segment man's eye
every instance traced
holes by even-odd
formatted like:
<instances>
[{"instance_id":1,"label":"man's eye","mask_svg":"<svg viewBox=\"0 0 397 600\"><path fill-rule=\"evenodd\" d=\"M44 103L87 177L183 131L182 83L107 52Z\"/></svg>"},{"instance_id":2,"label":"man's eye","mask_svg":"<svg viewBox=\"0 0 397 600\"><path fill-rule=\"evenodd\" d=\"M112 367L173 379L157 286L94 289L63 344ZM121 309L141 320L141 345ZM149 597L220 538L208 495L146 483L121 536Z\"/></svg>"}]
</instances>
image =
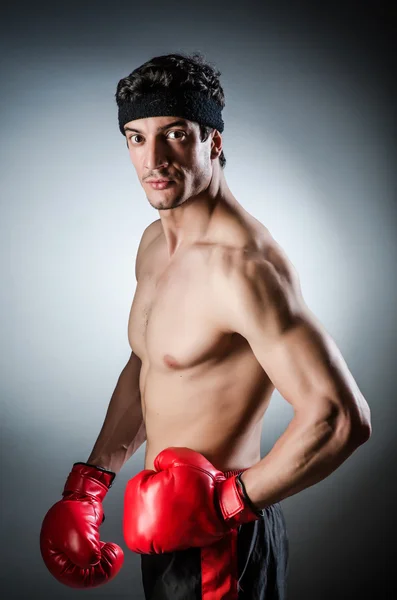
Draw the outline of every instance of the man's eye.
<instances>
[{"instance_id":1,"label":"man's eye","mask_svg":"<svg viewBox=\"0 0 397 600\"><path fill-rule=\"evenodd\" d=\"M171 131L170 131L168 135L171 134L180 134L183 136L181 137L173 138L176 139L181 139L186 136L185 132L178 130L173 130Z\"/></svg>"},{"instance_id":2,"label":"man's eye","mask_svg":"<svg viewBox=\"0 0 397 600\"><path fill-rule=\"evenodd\" d=\"M135 138L140 137L142 137L138 134L135 134L133 135L129 138L131 142L135 142Z\"/></svg>"}]
</instances>

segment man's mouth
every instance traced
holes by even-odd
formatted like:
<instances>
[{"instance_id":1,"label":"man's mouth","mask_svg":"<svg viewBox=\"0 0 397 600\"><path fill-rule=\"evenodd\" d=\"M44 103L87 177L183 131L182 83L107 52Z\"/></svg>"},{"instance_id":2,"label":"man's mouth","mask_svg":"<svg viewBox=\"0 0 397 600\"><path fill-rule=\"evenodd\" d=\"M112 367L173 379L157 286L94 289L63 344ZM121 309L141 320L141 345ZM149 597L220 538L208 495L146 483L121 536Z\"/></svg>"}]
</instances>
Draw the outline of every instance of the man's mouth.
<instances>
[{"instance_id":1,"label":"man's mouth","mask_svg":"<svg viewBox=\"0 0 397 600\"><path fill-rule=\"evenodd\" d=\"M166 180L162 179L164 180L147 180L147 181L152 187L154 189L160 190L165 189L172 186L175 182L172 180Z\"/></svg>"}]
</instances>

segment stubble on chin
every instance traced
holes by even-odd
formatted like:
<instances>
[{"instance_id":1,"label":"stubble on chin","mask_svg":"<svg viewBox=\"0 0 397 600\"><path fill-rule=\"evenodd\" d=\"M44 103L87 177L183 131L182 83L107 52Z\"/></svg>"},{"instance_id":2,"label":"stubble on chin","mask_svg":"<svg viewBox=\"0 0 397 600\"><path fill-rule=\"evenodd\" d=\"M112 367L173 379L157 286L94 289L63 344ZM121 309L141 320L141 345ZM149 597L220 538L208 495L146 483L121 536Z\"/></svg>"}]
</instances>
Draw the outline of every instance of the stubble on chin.
<instances>
[{"instance_id":1,"label":"stubble on chin","mask_svg":"<svg viewBox=\"0 0 397 600\"><path fill-rule=\"evenodd\" d=\"M177 197L173 200L172 204L168 204L167 202L160 202L156 204L155 205L147 195L147 199L152 207L157 210L171 210L178 207L179 206L185 202L186 200L180 201L182 200L182 196Z\"/></svg>"}]
</instances>

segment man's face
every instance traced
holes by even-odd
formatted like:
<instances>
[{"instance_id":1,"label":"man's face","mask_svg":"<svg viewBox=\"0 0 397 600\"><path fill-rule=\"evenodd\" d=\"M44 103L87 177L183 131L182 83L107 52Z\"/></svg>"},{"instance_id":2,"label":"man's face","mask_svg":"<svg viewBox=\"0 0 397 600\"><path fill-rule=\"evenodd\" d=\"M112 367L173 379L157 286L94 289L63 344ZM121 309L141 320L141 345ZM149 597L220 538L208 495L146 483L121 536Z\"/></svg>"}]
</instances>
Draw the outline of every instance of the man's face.
<instances>
[{"instance_id":1,"label":"man's face","mask_svg":"<svg viewBox=\"0 0 397 600\"><path fill-rule=\"evenodd\" d=\"M190 198L196 196L208 187L212 176L212 162L210 157L212 133L205 142L201 142L199 124L179 117L166 117L152 117L131 121L124 126L130 157L151 206L158 210L165 210L175 208ZM159 179L164 178L173 180L162 188L151 184L148 180Z\"/></svg>"}]
</instances>

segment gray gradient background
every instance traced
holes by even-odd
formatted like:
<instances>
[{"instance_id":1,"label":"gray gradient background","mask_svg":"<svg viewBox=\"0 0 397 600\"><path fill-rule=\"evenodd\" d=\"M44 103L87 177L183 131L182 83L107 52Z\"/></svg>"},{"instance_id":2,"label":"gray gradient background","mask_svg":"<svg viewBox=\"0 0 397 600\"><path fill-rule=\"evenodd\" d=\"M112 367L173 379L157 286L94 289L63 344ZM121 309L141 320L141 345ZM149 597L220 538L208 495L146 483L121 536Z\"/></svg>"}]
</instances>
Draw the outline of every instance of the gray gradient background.
<instances>
[{"instance_id":1,"label":"gray gradient background","mask_svg":"<svg viewBox=\"0 0 397 600\"><path fill-rule=\"evenodd\" d=\"M114 94L118 80L152 56L177 51L201 51L220 68L226 96L224 146L227 163L225 174L230 188L245 208L268 227L298 269L306 301L334 338L372 409L373 435L338 471L321 483L283 502L290 538L289 600L361 598L366 590L371 598L389 598L391 592L380 592L378 581L391 586L394 562L385 555L388 542L394 535L394 504L396 396L396 275L395 120L391 65L391 14L383 14L378 4L343 4L321 11L303 3L240 3L236 6L205 1L189 6L182 2L150 2L145 6L128 2L88 2L30 6L18 2L3 8L1 48L1 300L1 488L2 546L1 573L3 598L142 598L138 557L126 551L124 567L117 579L102 588L80 592L59 585L46 570L39 554L39 533L43 515L59 497L73 461L86 460L102 424L111 393L128 356L127 319L135 287L134 261L141 232L159 214L150 207L138 182L118 128ZM117 542L126 550L121 527L124 482L143 467L143 447L123 468L105 502L106 521L101 528L101 539ZM267 453L292 416L290 408L276 391L263 424L262 456Z\"/></svg>"}]
</instances>

